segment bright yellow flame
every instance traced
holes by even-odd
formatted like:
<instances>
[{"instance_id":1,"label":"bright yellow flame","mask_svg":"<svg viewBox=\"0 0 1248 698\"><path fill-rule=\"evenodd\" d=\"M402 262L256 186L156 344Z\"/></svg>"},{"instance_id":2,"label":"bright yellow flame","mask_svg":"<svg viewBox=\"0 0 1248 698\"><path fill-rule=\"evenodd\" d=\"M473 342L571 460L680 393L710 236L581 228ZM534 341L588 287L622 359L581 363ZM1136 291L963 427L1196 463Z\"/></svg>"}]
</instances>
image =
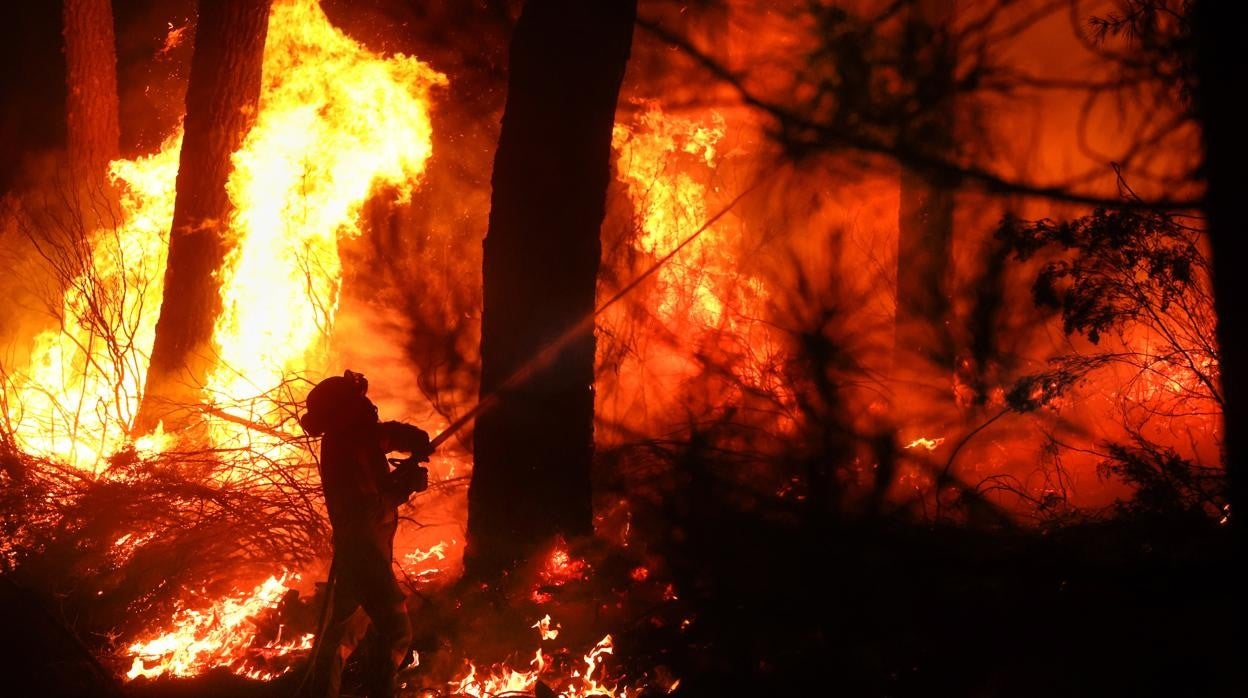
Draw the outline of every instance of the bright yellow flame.
<instances>
[{"instance_id":1,"label":"bright yellow flame","mask_svg":"<svg viewBox=\"0 0 1248 698\"><path fill-rule=\"evenodd\" d=\"M61 460L85 470L96 470L103 459L124 447L129 424L138 407L162 295L168 231L173 214L174 190L181 140L181 131L167 138L158 154L131 160L118 160L110 164L110 175L119 192L120 208L117 226L94 231L89 238L90 250L82 271L67 288L59 311L60 327L35 336L27 370L9 376L4 386L5 418L20 448L27 453Z\"/></svg>"},{"instance_id":2,"label":"bright yellow flame","mask_svg":"<svg viewBox=\"0 0 1248 698\"><path fill-rule=\"evenodd\" d=\"M660 257L670 252L703 224L707 217L706 204L707 186L701 181L717 164L717 145L725 131L724 119L714 112L703 121L666 115L656 104L650 104L632 126L616 124L613 135L619 177L626 185L641 230L637 243L641 251ZM712 226L658 272L659 300L657 307L659 317L667 323L683 315L705 326L718 326L725 310L715 278L738 265L735 260L726 259L720 232ZM689 167L677 166L676 159L682 153L689 157Z\"/></svg>"},{"instance_id":3,"label":"bright yellow flame","mask_svg":"<svg viewBox=\"0 0 1248 698\"><path fill-rule=\"evenodd\" d=\"M427 550L416 549L403 555L402 569L407 576L414 581L425 582L430 581L442 573L443 567L429 566L423 563L435 563L446 559L448 544L444 541L439 541Z\"/></svg>"},{"instance_id":4,"label":"bright yellow flame","mask_svg":"<svg viewBox=\"0 0 1248 698\"><path fill-rule=\"evenodd\" d=\"M603 662L603 655L614 653L612 637L608 634L594 646L583 658L585 666L584 673L574 669L568 677L551 676L554 667L548 662L540 648L535 652L528 671L521 671L503 665L483 675L478 675L478 668L470 661L466 674L461 678L451 681L451 694L483 698L513 694L532 694L538 679L544 679L563 698L587 698L591 696L603 696L609 698L628 698L629 689L605 685L593 677L600 670Z\"/></svg>"},{"instance_id":5,"label":"bright yellow flame","mask_svg":"<svg viewBox=\"0 0 1248 698\"><path fill-rule=\"evenodd\" d=\"M272 678L272 675L247 666L245 659L255 637L253 621L265 611L274 608L287 590L287 575L269 578L246 595L221 599L204 609L183 609L174 616L171 629L147 640L133 643L127 650L134 660L126 678L153 677L164 675L193 676L213 667L225 666L237 673L255 678ZM272 654L309 650L314 636L306 634L294 640L263 649Z\"/></svg>"},{"instance_id":6,"label":"bright yellow flame","mask_svg":"<svg viewBox=\"0 0 1248 698\"><path fill-rule=\"evenodd\" d=\"M372 193L385 186L397 200L408 199L430 156L432 136L428 92L446 78L411 56L379 57L333 27L314 0L284 0L273 5L266 46L261 97L256 123L233 158L234 168L226 186L233 208L226 235L232 249L221 272L223 311L215 326L214 343L220 359L205 388L205 402L242 420L276 426L276 401L268 395L293 373L318 370L337 307L341 274L338 239L359 235L359 212ZM248 676L262 677L242 660L255 632L246 621L274 603L285 590L282 579L272 578L244 600L224 599L207 611L181 611L173 629L130 648L136 660L128 676L193 675L218 665ZM210 421L212 445L225 448L255 442L237 420L220 418ZM310 636L270 651L287 651L308 647ZM168 229L171 208L160 229Z\"/></svg>"},{"instance_id":7,"label":"bright yellow flame","mask_svg":"<svg viewBox=\"0 0 1248 698\"><path fill-rule=\"evenodd\" d=\"M432 152L429 89L446 83L445 77L418 60L401 54L386 58L373 53L332 26L315 0L289 0L274 5L270 20L258 121L233 159L235 167L226 187L234 207L229 234L234 246L221 273L224 310L216 324L214 339L220 358L206 388L208 402L236 403L271 392L293 373L321 370L324 350L339 302L341 271L337 240L360 235L359 214L372 192L387 186L398 200L408 199ZM263 398L244 407L222 407L253 422L273 413ZM219 446L234 444L242 427L224 419L214 424L214 439Z\"/></svg>"},{"instance_id":8,"label":"bright yellow flame","mask_svg":"<svg viewBox=\"0 0 1248 698\"><path fill-rule=\"evenodd\" d=\"M934 450L944 443L945 437L930 438L924 437L920 437L906 444L904 448L909 449L923 448L930 452Z\"/></svg>"},{"instance_id":9,"label":"bright yellow flame","mask_svg":"<svg viewBox=\"0 0 1248 698\"><path fill-rule=\"evenodd\" d=\"M442 560L446 560L446 553L447 543L444 541L440 541L427 550L417 549L404 555L405 560L410 564L417 564L431 559Z\"/></svg>"},{"instance_id":10,"label":"bright yellow flame","mask_svg":"<svg viewBox=\"0 0 1248 698\"><path fill-rule=\"evenodd\" d=\"M359 235L359 213L371 194L384 187L398 200L408 199L432 152L429 91L447 79L414 57L376 55L332 26L315 0L280 0L273 6L265 51L262 90L256 124L237 153L227 187L233 210L226 234L232 249L220 273L224 311L215 324L214 343L220 359L205 388L205 402L246 422L274 425L281 421L275 400L265 396L293 374L319 371L338 304L341 270L337 240ZM121 224L114 230L96 231L90 238L89 270L71 284L63 299L61 327L37 336L27 370L6 375L3 406L8 428L26 453L56 458L91 471L124 447L145 379L162 294L168 230L172 220L180 142L178 133L155 156L112 163L112 173L121 191ZM223 448L255 443L238 420L215 419L210 424L212 445ZM170 439L162 435L136 446L148 453L166 447Z\"/></svg>"}]
</instances>

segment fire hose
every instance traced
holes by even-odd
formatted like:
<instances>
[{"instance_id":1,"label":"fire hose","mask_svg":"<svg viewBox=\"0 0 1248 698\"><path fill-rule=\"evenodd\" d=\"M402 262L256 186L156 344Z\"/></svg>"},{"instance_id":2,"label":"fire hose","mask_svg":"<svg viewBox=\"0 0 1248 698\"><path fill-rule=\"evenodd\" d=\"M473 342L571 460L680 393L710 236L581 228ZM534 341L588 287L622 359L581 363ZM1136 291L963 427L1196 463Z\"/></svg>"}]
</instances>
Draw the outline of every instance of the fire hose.
<instances>
[{"instance_id":1,"label":"fire hose","mask_svg":"<svg viewBox=\"0 0 1248 698\"><path fill-rule=\"evenodd\" d=\"M428 488L428 470L417 463L427 458L457 433L475 421L479 415L496 406L502 400L502 395L528 381L536 373L550 366L562 351L587 332L592 332L595 320L610 307L631 292L728 213L749 194L759 187L772 171L761 172L753 182L670 251L619 290L591 313L570 327L543 348L489 393L482 395L477 404L456 419L430 441L424 458L388 459L395 470L391 473L392 483L400 490L416 483L420 487L406 490L407 494L423 491ZM326 586L325 600L307 667L293 695L300 695L315 666L323 637L328 625L338 573L337 564L331 564Z\"/></svg>"}]
</instances>

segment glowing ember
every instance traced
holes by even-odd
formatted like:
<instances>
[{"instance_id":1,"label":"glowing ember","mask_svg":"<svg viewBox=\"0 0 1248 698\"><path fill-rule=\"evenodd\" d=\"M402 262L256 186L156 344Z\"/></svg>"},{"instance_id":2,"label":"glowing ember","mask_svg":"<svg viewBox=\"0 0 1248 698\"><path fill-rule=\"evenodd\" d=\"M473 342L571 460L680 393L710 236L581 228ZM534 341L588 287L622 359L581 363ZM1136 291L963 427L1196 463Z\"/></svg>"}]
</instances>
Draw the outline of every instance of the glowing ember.
<instances>
[{"instance_id":1,"label":"glowing ember","mask_svg":"<svg viewBox=\"0 0 1248 698\"><path fill-rule=\"evenodd\" d=\"M175 27L172 23L169 23L165 41L162 47L157 53L159 55L167 54L182 44L190 24Z\"/></svg>"},{"instance_id":2,"label":"glowing ember","mask_svg":"<svg viewBox=\"0 0 1248 698\"><path fill-rule=\"evenodd\" d=\"M142 534L128 533L123 535L118 538L108 552L109 561L113 564L119 566L131 559L142 547L156 536L155 532L147 532Z\"/></svg>"},{"instance_id":3,"label":"glowing ember","mask_svg":"<svg viewBox=\"0 0 1248 698\"><path fill-rule=\"evenodd\" d=\"M552 627L551 615L547 614L531 627L537 629L542 640L552 640L557 638L559 632L557 623Z\"/></svg>"},{"instance_id":4,"label":"glowing ember","mask_svg":"<svg viewBox=\"0 0 1248 698\"><path fill-rule=\"evenodd\" d=\"M585 579L588 571L588 564L585 560L572 556L566 547L566 543L561 540L555 546L547 557L543 566L539 571L540 578L545 585L560 586L572 581Z\"/></svg>"},{"instance_id":5,"label":"glowing ember","mask_svg":"<svg viewBox=\"0 0 1248 698\"><path fill-rule=\"evenodd\" d=\"M904 448L908 449L923 448L930 452L934 450L945 442L945 437L938 437L934 439L924 437L920 437L907 444Z\"/></svg>"},{"instance_id":6,"label":"glowing ember","mask_svg":"<svg viewBox=\"0 0 1248 698\"><path fill-rule=\"evenodd\" d=\"M167 675L193 676L213 667L225 667L237 674L257 678L272 678L288 669L276 672L259 669L249 664L248 658L256 654L277 656L309 650L314 637L310 634L283 642L280 637L270 645L254 647L256 618L274 607L288 590L286 584L288 575L270 578L245 595L224 598L203 609L184 609L176 613L171 622L172 628L149 639L133 643L128 649L128 654L133 657L133 663L126 675L129 679Z\"/></svg>"}]
</instances>

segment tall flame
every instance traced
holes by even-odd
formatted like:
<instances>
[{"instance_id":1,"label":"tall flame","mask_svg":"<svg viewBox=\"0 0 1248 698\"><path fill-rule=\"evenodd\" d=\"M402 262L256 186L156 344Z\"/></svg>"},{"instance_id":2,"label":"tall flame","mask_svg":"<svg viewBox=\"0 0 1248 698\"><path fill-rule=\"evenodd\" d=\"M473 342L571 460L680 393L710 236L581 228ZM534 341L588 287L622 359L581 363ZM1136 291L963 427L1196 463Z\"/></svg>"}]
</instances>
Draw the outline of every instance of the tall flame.
<instances>
[{"instance_id":1,"label":"tall flame","mask_svg":"<svg viewBox=\"0 0 1248 698\"><path fill-rule=\"evenodd\" d=\"M717 114L698 120L667 115L656 105L650 104L633 125L616 124L613 135L613 144L617 151L619 177L626 185L640 228L637 245L641 251L657 256L666 255L703 224L707 217L707 185L692 170L714 170L718 162L717 147L725 132L725 121ZM684 315L704 326L719 325L724 309L715 277L723 272L721 261L730 252L721 248L720 231L712 227L691 243L678 259L674 259L658 272L659 300L657 307L660 318L666 323ZM677 166L673 159L680 154L688 155L692 166L688 169Z\"/></svg>"},{"instance_id":2,"label":"tall flame","mask_svg":"<svg viewBox=\"0 0 1248 698\"><path fill-rule=\"evenodd\" d=\"M709 226L715 204L724 203L719 171L725 161L722 142L727 132L726 120L714 111L697 114L671 114L651 102L630 122L616 124L613 136L618 177L632 204L636 232L631 244L648 262L666 259L649 283L649 295L636 294L634 308L645 314L646 331L617 333L630 339L628 370L616 371L616 394L626 402L610 407L618 420L622 410L638 410L638 419L649 420L655 405L676 406L684 419L684 381L706 375L704 361L716 362L741 385L765 386L767 391L785 401L792 390L775 379L774 362L783 349L767 322L768 290L762 280L744 271L744 227L724 218ZM620 307L604 317L604 324L639 322ZM707 396L700 403L710 405L733 395ZM738 387L705 385L698 389L737 391Z\"/></svg>"},{"instance_id":3,"label":"tall flame","mask_svg":"<svg viewBox=\"0 0 1248 698\"><path fill-rule=\"evenodd\" d=\"M205 401L249 422L262 422L274 411L273 401L261 397L293 373L319 370L338 304L341 274L337 239L360 235L359 212L372 193L385 186L399 201L409 198L432 153L429 90L447 82L444 76L411 56L378 56L331 25L316 0L278 0L271 12L257 122L233 158L234 168L226 187L233 207L227 233L232 249L220 274L224 310L215 325L214 342L220 359L205 388ZM123 447L144 385L162 291L168 231L172 219L180 138L174 135L156 156L112 163L112 173L121 191L120 225L92 233L90 258L64 295L60 327L37 336L27 370L5 377L3 406L9 429L25 452L56 458L90 471ZM211 423L214 446L237 445L243 428L227 418Z\"/></svg>"},{"instance_id":4,"label":"tall flame","mask_svg":"<svg viewBox=\"0 0 1248 698\"><path fill-rule=\"evenodd\" d=\"M372 192L387 186L400 201L408 199L432 152L429 89L446 83L445 77L418 60L401 54L383 59L332 26L315 0L291 0L274 5L270 20L258 120L234 158L234 170L226 186L234 209L229 231L234 246L221 273L224 310L216 322L214 339L220 358L205 390L210 401L239 401L271 391L292 373L318 369L338 305L342 270L337 245L338 238L359 236L359 213ZM219 445L237 435L237 424L222 420L214 433ZM268 411L263 403L235 413L250 420Z\"/></svg>"},{"instance_id":5,"label":"tall flame","mask_svg":"<svg viewBox=\"0 0 1248 698\"><path fill-rule=\"evenodd\" d=\"M431 154L430 88L447 82L444 77L413 57L376 55L332 26L315 0L286 0L275 4L270 19L257 121L233 159L234 168L226 186L233 208L227 231L231 250L221 271L223 310L213 334L219 361L205 388L205 400L227 416L210 422L213 445L230 448L244 439L257 446L238 421L264 422L277 406L269 394L292 373L318 370L338 305L342 270L337 245L340 238L360 235L359 212L372 193L385 186L397 199L408 199ZM252 619L285 591L284 580L273 578L242 598L219 599L208 611L183 610L171 621L171 628L129 648L135 662L128 676L191 675L219 665L253 677L260 670L244 659L252 648ZM148 215L161 262L150 266L150 278L163 278L163 235L171 220L177 148L171 148L174 166L163 173L165 208ZM304 637L272 651L306 651L309 638ZM115 420L122 434L134 406ZM149 327L143 346L150 347L155 327ZM146 370L146 355L142 355L138 386ZM101 456L120 444L101 447Z\"/></svg>"},{"instance_id":6,"label":"tall flame","mask_svg":"<svg viewBox=\"0 0 1248 698\"><path fill-rule=\"evenodd\" d=\"M132 160L118 160L110 164L110 177L120 196L117 225L89 233L90 248L69 283L56 317L60 326L35 336L27 370L5 377L3 401L5 423L24 452L59 459L78 468L94 470L103 459L123 447L131 418L136 413L148 365L148 351L155 337L156 311L160 307L181 140L181 131L167 138L157 154ZM77 248L76 241L62 240L67 250Z\"/></svg>"}]
</instances>

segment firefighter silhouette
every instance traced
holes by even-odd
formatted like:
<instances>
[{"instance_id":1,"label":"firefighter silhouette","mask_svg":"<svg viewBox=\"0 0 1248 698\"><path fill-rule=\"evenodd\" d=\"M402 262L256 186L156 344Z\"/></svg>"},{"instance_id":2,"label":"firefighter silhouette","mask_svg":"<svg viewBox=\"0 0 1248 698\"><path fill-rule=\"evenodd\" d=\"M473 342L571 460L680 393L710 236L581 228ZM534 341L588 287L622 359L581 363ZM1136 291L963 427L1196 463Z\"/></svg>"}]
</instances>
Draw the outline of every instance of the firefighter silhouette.
<instances>
[{"instance_id":1,"label":"firefighter silhouette","mask_svg":"<svg viewBox=\"0 0 1248 698\"><path fill-rule=\"evenodd\" d=\"M394 421L379 422L377 407L367 397L368 382L362 374L347 370L344 375L327 378L314 387L307 397L307 411L299 420L306 433L322 437L320 467L322 487L332 527L334 556L329 589L329 614L312 660L311 695L338 697L344 665L372 622L378 643L369 654L365 674L367 694L375 698L395 695L395 677L408 650L412 632L403 594L392 572L393 541L398 521L397 508L413 492L427 487L427 471L416 463L427 459L431 451L428 433L414 426ZM391 473L387 453L410 452L408 463Z\"/></svg>"}]
</instances>

